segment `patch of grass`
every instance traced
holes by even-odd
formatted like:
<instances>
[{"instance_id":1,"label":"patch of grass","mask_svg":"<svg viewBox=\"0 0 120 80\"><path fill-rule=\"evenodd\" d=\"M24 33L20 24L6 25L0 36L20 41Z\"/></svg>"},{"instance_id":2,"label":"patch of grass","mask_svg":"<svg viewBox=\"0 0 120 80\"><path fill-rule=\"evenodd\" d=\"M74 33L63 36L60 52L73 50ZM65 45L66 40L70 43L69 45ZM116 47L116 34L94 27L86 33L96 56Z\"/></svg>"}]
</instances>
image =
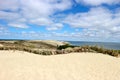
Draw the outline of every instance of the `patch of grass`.
<instances>
[{"instance_id":1,"label":"patch of grass","mask_svg":"<svg viewBox=\"0 0 120 80\"><path fill-rule=\"evenodd\" d=\"M113 56L117 57L118 56L120 55L120 50L113 50L105 49L101 47L93 46L90 47L90 48L95 51L99 53L107 54Z\"/></svg>"}]
</instances>

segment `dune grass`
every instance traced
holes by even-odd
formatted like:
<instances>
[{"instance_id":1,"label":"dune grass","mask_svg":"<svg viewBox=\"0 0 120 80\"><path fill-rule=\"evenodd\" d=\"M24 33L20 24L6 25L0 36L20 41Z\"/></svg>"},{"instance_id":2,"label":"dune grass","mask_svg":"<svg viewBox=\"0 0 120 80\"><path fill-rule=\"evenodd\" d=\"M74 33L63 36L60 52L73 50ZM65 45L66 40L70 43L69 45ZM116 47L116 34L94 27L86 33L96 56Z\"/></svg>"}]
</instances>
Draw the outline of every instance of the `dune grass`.
<instances>
[{"instance_id":1,"label":"dune grass","mask_svg":"<svg viewBox=\"0 0 120 80\"><path fill-rule=\"evenodd\" d=\"M61 45L63 46L59 46L58 49L62 50L63 49L69 52L94 52L106 54L117 57L120 55L120 50L116 50L106 49L102 47L94 46L87 46L89 45L83 46L79 46L65 45Z\"/></svg>"},{"instance_id":2,"label":"dune grass","mask_svg":"<svg viewBox=\"0 0 120 80\"><path fill-rule=\"evenodd\" d=\"M10 44L6 43L2 43L6 45L0 47L0 50L15 50L24 51L36 54L45 55L52 55L61 54L65 54L75 52L93 52L106 54L117 57L120 55L120 50L111 50L96 46L87 46L89 45L83 46L75 46L67 44L65 45L57 46L56 49L52 50L52 49L39 50L39 48L27 46L23 44L25 41L19 41L15 42L13 44L9 43Z\"/></svg>"}]
</instances>

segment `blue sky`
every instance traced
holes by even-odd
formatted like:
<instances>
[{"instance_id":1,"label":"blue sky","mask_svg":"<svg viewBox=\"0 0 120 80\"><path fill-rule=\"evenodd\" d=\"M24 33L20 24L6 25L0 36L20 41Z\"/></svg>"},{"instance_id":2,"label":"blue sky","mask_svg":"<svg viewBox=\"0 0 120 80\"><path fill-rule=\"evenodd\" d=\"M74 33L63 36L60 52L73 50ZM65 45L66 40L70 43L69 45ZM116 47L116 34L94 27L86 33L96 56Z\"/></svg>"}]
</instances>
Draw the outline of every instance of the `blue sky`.
<instances>
[{"instance_id":1,"label":"blue sky","mask_svg":"<svg viewBox=\"0 0 120 80\"><path fill-rule=\"evenodd\" d=\"M120 0L0 0L0 39L37 39L60 40L79 41L93 41L112 42L120 42Z\"/></svg>"}]
</instances>

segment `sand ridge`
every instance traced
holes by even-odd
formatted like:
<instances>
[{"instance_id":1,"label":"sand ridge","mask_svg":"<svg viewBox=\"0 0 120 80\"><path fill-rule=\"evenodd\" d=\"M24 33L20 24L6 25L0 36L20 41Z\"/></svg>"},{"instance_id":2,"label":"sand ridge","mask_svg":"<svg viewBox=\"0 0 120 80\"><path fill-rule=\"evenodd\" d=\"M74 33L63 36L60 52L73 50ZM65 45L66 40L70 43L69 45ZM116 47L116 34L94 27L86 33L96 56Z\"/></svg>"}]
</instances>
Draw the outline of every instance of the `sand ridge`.
<instances>
[{"instance_id":1,"label":"sand ridge","mask_svg":"<svg viewBox=\"0 0 120 80\"><path fill-rule=\"evenodd\" d=\"M113 57L111 56L98 53L73 53L69 54L57 55L46 56L38 55L21 51L0 51L0 80L119 80L120 78L120 58Z\"/></svg>"}]
</instances>

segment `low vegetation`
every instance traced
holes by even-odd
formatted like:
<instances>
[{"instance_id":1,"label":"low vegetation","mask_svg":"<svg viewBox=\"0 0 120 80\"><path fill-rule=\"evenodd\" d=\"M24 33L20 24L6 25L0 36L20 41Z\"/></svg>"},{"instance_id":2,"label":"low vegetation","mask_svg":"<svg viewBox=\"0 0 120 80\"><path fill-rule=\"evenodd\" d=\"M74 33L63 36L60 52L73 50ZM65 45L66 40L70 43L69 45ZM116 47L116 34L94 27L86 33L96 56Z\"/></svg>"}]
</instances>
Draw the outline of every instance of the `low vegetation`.
<instances>
[{"instance_id":1,"label":"low vegetation","mask_svg":"<svg viewBox=\"0 0 120 80\"><path fill-rule=\"evenodd\" d=\"M30 43L23 41L16 41L12 43L1 42L1 44L4 46L0 46L0 50L15 50L24 51L36 54L45 55L54 55L61 54L65 54L73 52L90 52L101 53L106 54L117 57L120 55L120 50L113 50L105 49L101 47L95 46L76 46L68 44L63 45L54 47L52 46L47 45L49 44L45 45L44 43L45 47L44 47L42 42L42 46L45 48L41 50L38 49L42 49L37 46L36 48L36 46L32 44L32 45ZM25 45L23 44L28 44L26 45ZM40 43L39 44L41 47ZM51 47L53 48L48 48ZM27 45L29 44L31 45Z\"/></svg>"},{"instance_id":2,"label":"low vegetation","mask_svg":"<svg viewBox=\"0 0 120 80\"><path fill-rule=\"evenodd\" d=\"M95 46L87 46L89 45L85 46L79 46L78 48L78 46L64 45L63 46L59 46L58 49L62 50L63 48L66 52L70 53L71 52L94 52L106 54L117 57L120 55L120 50L114 50L106 49L101 47Z\"/></svg>"},{"instance_id":3,"label":"low vegetation","mask_svg":"<svg viewBox=\"0 0 120 80\"><path fill-rule=\"evenodd\" d=\"M112 50L101 48L103 47L92 46L91 49L99 53L107 54L113 56L118 57L120 54L120 50Z\"/></svg>"}]
</instances>

